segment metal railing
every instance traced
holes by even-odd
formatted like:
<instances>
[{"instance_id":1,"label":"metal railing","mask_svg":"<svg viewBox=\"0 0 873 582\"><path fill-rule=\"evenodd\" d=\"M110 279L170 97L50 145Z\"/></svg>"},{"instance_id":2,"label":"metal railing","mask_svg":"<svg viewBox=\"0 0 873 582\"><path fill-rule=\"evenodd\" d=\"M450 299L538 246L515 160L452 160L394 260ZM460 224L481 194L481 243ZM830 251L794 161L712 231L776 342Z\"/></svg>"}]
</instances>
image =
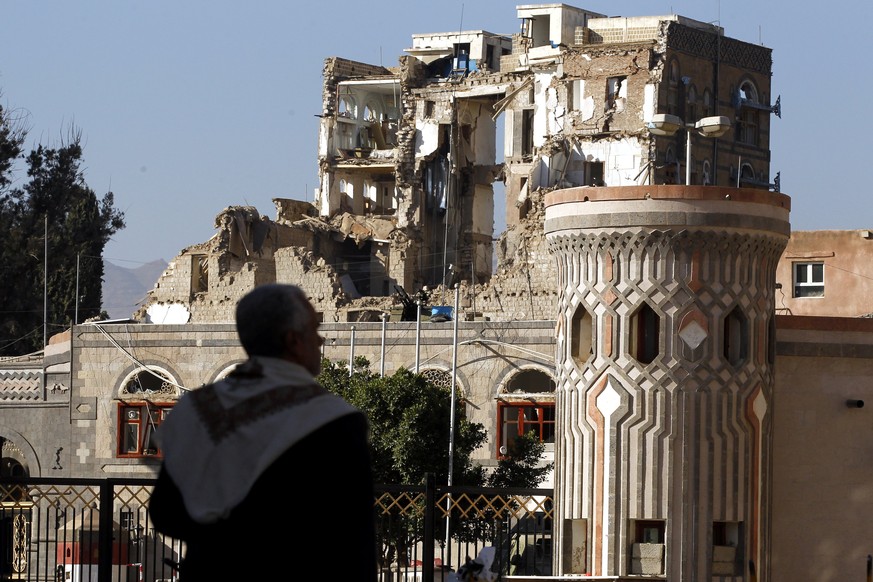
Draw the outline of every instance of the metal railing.
<instances>
[{"instance_id":1,"label":"metal railing","mask_svg":"<svg viewBox=\"0 0 873 582\"><path fill-rule=\"evenodd\" d=\"M47 582L153 582L177 580L177 573L173 567L184 554L184 543L154 531L147 510L154 479L84 479L0 478L0 580ZM552 491L548 489L504 489L437 486L431 477L422 485L376 485L375 505L380 582L429 582L441 580L447 571L456 572L484 550L494 557L492 570L499 575L550 575L552 558Z\"/></svg>"}]
</instances>

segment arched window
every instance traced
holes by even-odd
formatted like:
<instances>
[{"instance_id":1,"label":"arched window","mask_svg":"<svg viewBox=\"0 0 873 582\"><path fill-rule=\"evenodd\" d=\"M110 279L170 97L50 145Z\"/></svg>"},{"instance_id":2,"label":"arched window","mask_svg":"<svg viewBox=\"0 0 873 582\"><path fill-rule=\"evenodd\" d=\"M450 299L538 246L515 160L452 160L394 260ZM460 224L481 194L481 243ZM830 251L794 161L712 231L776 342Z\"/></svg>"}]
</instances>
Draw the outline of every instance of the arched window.
<instances>
[{"instance_id":1,"label":"arched window","mask_svg":"<svg viewBox=\"0 0 873 582\"><path fill-rule=\"evenodd\" d=\"M351 182L344 179L339 180L340 202L340 209L347 211L353 211L354 195L354 188Z\"/></svg>"},{"instance_id":2,"label":"arched window","mask_svg":"<svg viewBox=\"0 0 873 582\"><path fill-rule=\"evenodd\" d=\"M677 116L681 116L679 97L680 96L679 89L681 77L678 61L674 60L670 60L669 69L669 77L667 96L667 107L666 113Z\"/></svg>"},{"instance_id":3,"label":"arched window","mask_svg":"<svg viewBox=\"0 0 873 582\"><path fill-rule=\"evenodd\" d=\"M433 385L449 390L451 389L451 371L435 368L420 370L420 375L426 378Z\"/></svg>"},{"instance_id":4,"label":"arched window","mask_svg":"<svg viewBox=\"0 0 873 582\"><path fill-rule=\"evenodd\" d=\"M703 93L702 104L702 113L701 118L711 116L714 114L713 101L711 92L709 89L705 89Z\"/></svg>"},{"instance_id":5,"label":"arched window","mask_svg":"<svg viewBox=\"0 0 873 582\"><path fill-rule=\"evenodd\" d=\"M706 159L703 163L703 174L701 183L704 185L712 185L713 179L710 160Z\"/></svg>"},{"instance_id":6,"label":"arched window","mask_svg":"<svg viewBox=\"0 0 873 582\"><path fill-rule=\"evenodd\" d=\"M684 118L688 123L695 122L698 118L698 107L697 98L698 100L696 89L693 85L690 85L686 93L686 109Z\"/></svg>"},{"instance_id":7,"label":"arched window","mask_svg":"<svg viewBox=\"0 0 873 582\"><path fill-rule=\"evenodd\" d=\"M24 477L29 476L29 471L24 458L20 450L13 441L0 437L0 477ZM22 489L22 495L25 493Z\"/></svg>"},{"instance_id":8,"label":"arched window","mask_svg":"<svg viewBox=\"0 0 873 582\"><path fill-rule=\"evenodd\" d=\"M232 373L237 367L241 362L238 362L227 366L220 371L216 376L213 382L217 382L224 379Z\"/></svg>"},{"instance_id":9,"label":"arched window","mask_svg":"<svg viewBox=\"0 0 873 582\"><path fill-rule=\"evenodd\" d=\"M754 103L759 103L758 91L754 84L750 81L747 80L742 83L739 89L739 100Z\"/></svg>"},{"instance_id":10,"label":"arched window","mask_svg":"<svg viewBox=\"0 0 873 582\"><path fill-rule=\"evenodd\" d=\"M125 378L118 392L120 400L117 411L117 456L122 457L153 457L160 456L161 452L154 437L156 430L172 409L178 397L178 384L169 372L156 366L148 366L137 369Z\"/></svg>"},{"instance_id":11,"label":"arched window","mask_svg":"<svg viewBox=\"0 0 873 582\"><path fill-rule=\"evenodd\" d=\"M756 182L756 178L754 170L750 163L743 163L741 170L740 177L740 186L747 184L752 185Z\"/></svg>"},{"instance_id":12,"label":"arched window","mask_svg":"<svg viewBox=\"0 0 873 582\"><path fill-rule=\"evenodd\" d=\"M380 104L372 102L368 102L365 106L363 120L370 122L379 122L383 119L382 108Z\"/></svg>"},{"instance_id":13,"label":"arched window","mask_svg":"<svg viewBox=\"0 0 873 582\"><path fill-rule=\"evenodd\" d=\"M757 146L759 141L759 122L760 110L756 107L748 105L757 105L759 102L759 95L757 89L753 83L747 80L742 83L737 92L740 110L737 121L736 140L745 144Z\"/></svg>"},{"instance_id":14,"label":"arched window","mask_svg":"<svg viewBox=\"0 0 873 582\"><path fill-rule=\"evenodd\" d=\"M119 395L120 397L131 396L156 395L176 395L176 384L169 372L158 367L148 366L139 369L130 375L123 381Z\"/></svg>"},{"instance_id":15,"label":"arched window","mask_svg":"<svg viewBox=\"0 0 873 582\"><path fill-rule=\"evenodd\" d=\"M339 96L338 113L339 116L354 119L357 117L357 107L354 98L348 95L343 95Z\"/></svg>"}]
</instances>

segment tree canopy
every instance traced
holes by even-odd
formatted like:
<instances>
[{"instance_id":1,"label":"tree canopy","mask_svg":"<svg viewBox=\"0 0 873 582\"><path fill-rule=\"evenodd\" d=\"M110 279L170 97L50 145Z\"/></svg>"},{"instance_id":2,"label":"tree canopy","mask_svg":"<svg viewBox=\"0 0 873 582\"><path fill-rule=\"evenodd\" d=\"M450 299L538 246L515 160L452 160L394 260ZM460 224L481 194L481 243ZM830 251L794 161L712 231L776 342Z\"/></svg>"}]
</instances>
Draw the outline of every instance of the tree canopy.
<instances>
[{"instance_id":1,"label":"tree canopy","mask_svg":"<svg viewBox=\"0 0 873 582\"><path fill-rule=\"evenodd\" d=\"M0 289L0 355L19 355L42 349L44 323L50 336L70 326L78 311L78 321L100 315L102 302L103 250L112 235L124 227L124 215L114 207L114 196L111 191L100 197L86 184L82 168L83 154L80 132L72 131L64 144L56 147L37 146L25 156L23 147L27 131L0 105L0 233L0 271L5 282ZM15 170L23 163L28 178L16 187Z\"/></svg>"},{"instance_id":2,"label":"tree canopy","mask_svg":"<svg viewBox=\"0 0 873 582\"><path fill-rule=\"evenodd\" d=\"M449 389L435 385L424 376L402 368L390 376L382 377L370 370L369 361L357 357L351 376L346 363L323 360L319 380L325 388L342 397L365 413L370 423L371 450L376 483L420 484L429 472L440 482L446 482L448 474L449 445L451 421L451 393ZM487 475L483 468L472 460L472 453L486 442L486 432L484 427L465 418L462 404L459 400L456 404L453 473L453 485L516 487L537 487L545 478L553 466L540 463L544 446L535 435L518 438L509 456L500 460L492 475Z\"/></svg>"}]
</instances>

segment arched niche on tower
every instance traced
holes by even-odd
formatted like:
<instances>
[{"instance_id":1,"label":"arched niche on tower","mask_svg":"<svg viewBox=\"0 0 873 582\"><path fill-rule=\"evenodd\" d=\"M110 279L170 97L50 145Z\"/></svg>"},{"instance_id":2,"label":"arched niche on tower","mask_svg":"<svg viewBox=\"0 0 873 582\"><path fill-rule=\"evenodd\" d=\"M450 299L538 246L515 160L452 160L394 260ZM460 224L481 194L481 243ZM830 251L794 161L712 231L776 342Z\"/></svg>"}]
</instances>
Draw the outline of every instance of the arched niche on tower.
<instances>
[{"instance_id":1,"label":"arched niche on tower","mask_svg":"<svg viewBox=\"0 0 873 582\"><path fill-rule=\"evenodd\" d=\"M584 304L580 303L576 307L570 319L570 340L569 344L570 356L576 365L581 371L593 358L595 345L594 320L592 313L588 310Z\"/></svg>"},{"instance_id":2,"label":"arched niche on tower","mask_svg":"<svg viewBox=\"0 0 873 582\"><path fill-rule=\"evenodd\" d=\"M739 306L735 306L730 312L728 312L722 321L722 352L725 359L732 367L739 367L747 361L749 352L749 328L748 319Z\"/></svg>"},{"instance_id":3,"label":"arched niche on tower","mask_svg":"<svg viewBox=\"0 0 873 582\"><path fill-rule=\"evenodd\" d=\"M661 319L659 315L647 302L643 302L629 317L630 336L629 341L629 356L643 364L650 364L657 358L661 351L660 333Z\"/></svg>"}]
</instances>

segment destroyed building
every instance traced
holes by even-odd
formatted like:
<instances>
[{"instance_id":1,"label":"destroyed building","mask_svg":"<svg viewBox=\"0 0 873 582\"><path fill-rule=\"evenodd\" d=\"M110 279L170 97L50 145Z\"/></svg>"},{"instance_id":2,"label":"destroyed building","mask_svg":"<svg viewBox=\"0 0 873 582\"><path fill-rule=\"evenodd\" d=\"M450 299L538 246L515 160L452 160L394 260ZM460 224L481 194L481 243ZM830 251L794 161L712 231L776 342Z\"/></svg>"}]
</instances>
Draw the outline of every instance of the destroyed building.
<instances>
[{"instance_id":1,"label":"destroyed building","mask_svg":"<svg viewBox=\"0 0 873 582\"><path fill-rule=\"evenodd\" d=\"M306 289L325 321L353 321L397 305L397 287L412 295L425 288L439 293L434 302L447 301L445 290L461 283L465 319L506 320L555 318L554 266L542 236L543 194L556 188L672 184L732 185L779 189L769 170L769 129L772 112L780 113L770 94L771 50L725 37L720 27L677 16L614 18L562 4L519 6L520 32L507 37L481 30L417 35L394 68L329 57L324 64L323 104L317 148L320 180L314 204L277 199L274 221L247 207L229 207L215 220L218 233L211 241L186 249L159 280L140 316L151 310L151 321L160 321L175 303L189 322L231 321L236 300L255 284L273 280L294 282ZM732 125L727 139L687 139L675 121L726 120ZM495 209L505 208L506 232L494 232ZM672 136L654 126L666 122Z\"/></svg>"}]
</instances>

